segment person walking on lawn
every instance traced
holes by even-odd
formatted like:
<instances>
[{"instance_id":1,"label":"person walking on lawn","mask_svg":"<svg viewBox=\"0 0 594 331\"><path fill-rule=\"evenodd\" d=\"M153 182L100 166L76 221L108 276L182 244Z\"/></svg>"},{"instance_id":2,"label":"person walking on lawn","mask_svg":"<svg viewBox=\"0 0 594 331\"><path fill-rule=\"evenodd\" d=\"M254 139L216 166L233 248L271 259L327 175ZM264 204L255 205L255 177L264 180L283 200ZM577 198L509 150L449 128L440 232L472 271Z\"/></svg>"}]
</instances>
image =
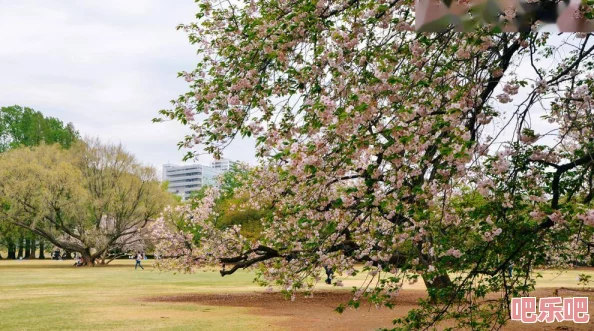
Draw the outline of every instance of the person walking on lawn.
<instances>
[{"instance_id":1,"label":"person walking on lawn","mask_svg":"<svg viewBox=\"0 0 594 331\"><path fill-rule=\"evenodd\" d=\"M136 255L136 259L135 270L139 267L143 270L144 270L143 265L142 267L141 262L143 257L141 253L139 252L137 252Z\"/></svg>"},{"instance_id":2,"label":"person walking on lawn","mask_svg":"<svg viewBox=\"0 0 594 331\"><path fill-rule=\"evenodd\" d=\"M324 267L327 277L325 281L326 284L331 284L332 282L333 275L334 273L333 268L327 265Z\"/></svg>"}]
</instances>

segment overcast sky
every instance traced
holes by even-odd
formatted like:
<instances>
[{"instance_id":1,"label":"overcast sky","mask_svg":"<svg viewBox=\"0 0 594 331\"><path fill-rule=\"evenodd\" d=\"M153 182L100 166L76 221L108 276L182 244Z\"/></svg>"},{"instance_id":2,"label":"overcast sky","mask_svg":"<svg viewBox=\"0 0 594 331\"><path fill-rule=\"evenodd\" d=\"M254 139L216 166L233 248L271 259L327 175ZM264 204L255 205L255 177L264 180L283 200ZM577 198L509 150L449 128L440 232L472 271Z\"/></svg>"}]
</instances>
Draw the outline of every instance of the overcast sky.
<instances>
[{"instance_id":1,"label":"overcast sky","mask_svg":"<svg viewBox=\"0 0 594 331\"><path fill-rule=\"evenodd\" d=\"M150 121L159 114L157 110L170 107L169 101L187 90L186 81L177 78L177 72L194 68L198 60L195 51L183 32L175 29L178 24L192 21L197 10L193 0L112 0L92 1L70 0L51 1L41 0L0 0L0 106L18 105L27 106L67 122L72 122L83 136L96 136L105 141L121 143L142 161L160 169L162 164L169 162L179 164L185 152L178 151L177 144L189 130L177 122L154 124ZM253 142L239 141L230 146L224 156L233 159L254 163ZM207 164L213 159L207 156L200 158L199 163Z\"/></svg>"}]
</instances>

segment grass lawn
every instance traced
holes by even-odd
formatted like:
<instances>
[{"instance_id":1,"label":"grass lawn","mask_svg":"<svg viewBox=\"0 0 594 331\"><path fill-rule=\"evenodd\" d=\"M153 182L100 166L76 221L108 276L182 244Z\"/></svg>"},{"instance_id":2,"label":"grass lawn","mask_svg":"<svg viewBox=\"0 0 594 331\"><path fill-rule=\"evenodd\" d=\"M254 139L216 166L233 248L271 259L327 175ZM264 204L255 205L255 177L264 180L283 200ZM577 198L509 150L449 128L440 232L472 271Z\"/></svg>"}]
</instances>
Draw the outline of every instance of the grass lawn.
<instances>
[{"instance_id":1,"label":"grass lawn","mask_svg":"<svg viewBox=\"0 0 594 331\"><path fill-rule=\"evenodd\" d=\"M245 308L199 306L195 304L143 302L141 298L163 295L210 292L249 291L259 289L252 283L253 275L241 271L232 277L223 278L216 272L201 272L193 275L164 273L151 269L149 260L144 262L146 270L134 270L134 262L121 260L113 262L109 267L85 268L74 268L71 261L11 261L1 260L0 265L0 330L206 330L210 329L225 330L260 330L268 321L263 318L256 319L248 314Z\"/></svg>"},{"instance_id":2,"label":"grass lawn","mask_svg":"<svg viewBox=\"0 0 594 331\"><path fill-rule=\"evenodd\" d=\"M214 330L287 330L287 321L296 317L290 314L256 313L249 307L237 307L221 305L206 305L202 303L148 300L160 296L176 296L205 293L216 294L263 291L251 282L254 277L251 273L241 272L222 278L217 272L207 271L189 275L159 272L151 267L151 261L144 261L145 270L134 270L134 262L126 260L115 261L109 267L83 268L74 268L71 261L14 261L0 260L0 330ZM584 272L592 274L591 270L573 270L563 274L553 271L543 271L544 279L539 279L538 287L576 287L577 275ZM360 278L345 281L345 289L361 282ZM404 289L422 291L424 285L420 282ZM332 288L324 284L319 287L327 290Z\"/></svg>"}]
</instances>

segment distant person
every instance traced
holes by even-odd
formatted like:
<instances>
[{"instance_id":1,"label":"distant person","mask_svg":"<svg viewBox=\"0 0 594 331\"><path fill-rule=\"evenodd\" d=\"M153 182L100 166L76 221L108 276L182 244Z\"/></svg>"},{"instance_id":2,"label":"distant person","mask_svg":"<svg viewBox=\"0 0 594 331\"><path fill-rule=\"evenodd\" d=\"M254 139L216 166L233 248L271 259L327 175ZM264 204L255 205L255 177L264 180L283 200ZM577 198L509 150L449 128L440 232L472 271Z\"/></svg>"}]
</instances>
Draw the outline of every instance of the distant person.
<instances>
[{"instance_id":1,"label":"distant person","mask_svg":"<svg viewBox=\"0 0 594 331\"><path fill-rule=\"evenodd\" d=\"M513 274L513 267L514 265L511 261L508 266L508 274L509 278L512 278Z\"/></svg>"},{"instance_id":2,"label":"distant person","mask_svg":"<svg viewBox=\"0 0 594 331\"><path fill-rule=\"evenodd\" d=\"M79 267L83 266L83 259L79 256L78 255L75 259L74 267L75 265L75 267Z\"/></svg>"},{"instance_id":3,"label":"distant person","mask_svg":"<svg viewBox=\"0 0 594 331\"><path fill-rule=\"evenodd\" d=\"M326 284L331 284L332 280L333 273L334 273L333 269L329 266L324 266L324 267L327 277L325 281Z\"/></svg>"},{"instance_id":4,"label":"distant person","mask_svg":"<svg viewBox=\"0 0 594 331\"><path fill-rule=\"evenodd\" d=\"M142 270L144 270L143 266L141 264L142 258L143 260L143 255L139 252L137 252L136 257L135 271L139 266Z\"/></svg>"}]
</instances>

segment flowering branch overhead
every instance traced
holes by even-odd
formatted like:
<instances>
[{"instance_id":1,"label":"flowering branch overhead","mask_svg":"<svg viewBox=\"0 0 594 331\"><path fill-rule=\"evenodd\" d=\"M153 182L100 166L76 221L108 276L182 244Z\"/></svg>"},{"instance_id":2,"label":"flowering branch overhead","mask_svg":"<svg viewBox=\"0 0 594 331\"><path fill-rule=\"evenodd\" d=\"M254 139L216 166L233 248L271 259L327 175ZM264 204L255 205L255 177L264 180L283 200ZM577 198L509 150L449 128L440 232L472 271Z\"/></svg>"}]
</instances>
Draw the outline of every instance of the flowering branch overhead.
<instances>
[{"instance_id":1,"label":"flowering branch overhead","mask_svg":"<svg viewBox=\"0 0 594 331\"><path fill-rule=\"evenodd\" d=\"M162 262L172 268L189 269L222 262L234 265L220 274L229 275L243 268L254 268L262 285L277 285L286 292L311 291L319 279L320 268L326 266L342 277L368 271L368 281L354 292L352 307L362 296L377 304L388 304L404 281L424 280L430 297L415 318L401 319L401 325L423 329L454 317L459 328L478 325L489 328L506 322L509 296L535 284L531 275L517 271L511 279L505 272L511 263L524 271L535 265L566 265L569 261L587 259L587 246L581 241L593 242L590 221L594 143L591 96L594 86L591 34L556 36L532 33L500 34L484 29L463 35L451 30L438 33L414 33L412 1L261 1L232 4L202 1L197 21L180 27L188 33L201 58L197 68L187 76L191 90L176 100L173 109L161 111L161 116L187 123L193 131L181 144L189 148L201 143L209 153L220 156L225 146L237 136L255 138L259 164L233 193L246 198L246 207L266 211L261 218L261 234L248 240L240 227L217 228L217 214L204 218L191 229L188 219L171 235L191 245L173 246L179 258ZM490 292L501 292L507 295L491 309L476 303ZM213 205L184 209L185 214L208 214ZM187 109L203 118L186 116Z\"/></svg>"}]
</instances>

